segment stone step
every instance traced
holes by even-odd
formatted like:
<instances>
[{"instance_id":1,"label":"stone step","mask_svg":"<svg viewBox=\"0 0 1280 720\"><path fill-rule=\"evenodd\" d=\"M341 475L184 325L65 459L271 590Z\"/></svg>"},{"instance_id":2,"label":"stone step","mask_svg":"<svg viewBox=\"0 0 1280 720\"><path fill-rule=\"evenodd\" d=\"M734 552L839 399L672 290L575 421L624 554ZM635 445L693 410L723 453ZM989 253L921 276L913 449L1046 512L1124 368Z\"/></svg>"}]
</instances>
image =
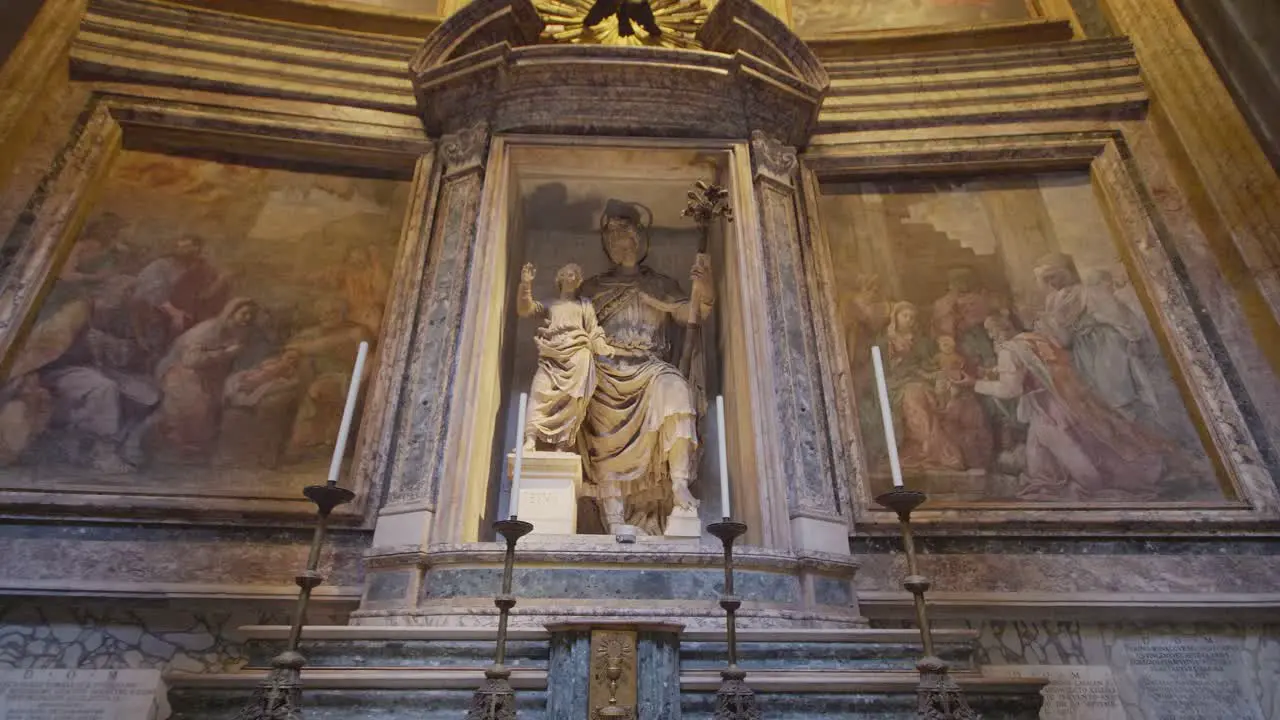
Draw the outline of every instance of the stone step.
<instances>
[{"instance_id":1,"label":"stone step","mask_svg":"<svg viewBox=\"0 0 1280 720\"><path fill-rule=\"evenodd\" d=\"M375 627L361 626L313 626L305 628L300 649L311 668L395 668L400 667L437 668L483 666L493 657L496 628ZM786 630L747 629L738 632L739 663L746 670L791 669L825 669L855 671L912 671L921 651L918 632L911 630L862 629L808 629ZM726 662L727 650L724 631L690 630L681 634L680 659L682 670L716 670ZM508 632L507 664L513 667L547 668L550 634L543 630L515 629ZM272 657L282 650L290 629L283 626L252 626L239 629L246 640L250 669L268 668ZM977 670L973 656L975 633L968 630L935 630L935 652L957 670Z\"/></svg>"},{"instance_id":2,"label":"stone step","mask_svg":"<svg viewBox=\"0 0 1280 720\"><path fill-rule=\"evenodd\" d=\"M307 720L441 720L462 718L471 698L471 692L483 679L483 666L421 669L314 669L303 672L304 704ZM756 692L761 707L769 720L816 720L820 718L857 718L861 720L908 720L916 717L916 674L912 672L856 672L833 670L776 670L749 673L747 681ZM167 677L174 720L232 720L247 700L264 673L249 671L223 674L172 673ZM1039 714L1041 681L987 678L971 672L957 672L955 676L973 707L987 720L1034 720ZM720 679L718 671L681 672L680 677L682 720L709 720ZM516 668L511 680L518 693L521 720L554 720L546 715L546 671Z\"/></svg>"}]
</instances>

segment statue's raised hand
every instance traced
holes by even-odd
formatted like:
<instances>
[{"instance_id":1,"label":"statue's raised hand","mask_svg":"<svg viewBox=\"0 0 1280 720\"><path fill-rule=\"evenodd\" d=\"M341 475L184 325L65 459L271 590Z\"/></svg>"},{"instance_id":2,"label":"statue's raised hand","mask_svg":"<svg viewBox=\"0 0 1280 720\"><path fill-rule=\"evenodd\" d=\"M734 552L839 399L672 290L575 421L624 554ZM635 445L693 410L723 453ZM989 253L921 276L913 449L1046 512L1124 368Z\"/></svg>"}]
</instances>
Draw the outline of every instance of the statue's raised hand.
<instances>
[{"instance_id":1,"label":"statue's raised hand","mask_svg":"<svg viewBox=\"0 0 1280 720\"><path fill-rule=\"evenodd\" d=\"M713 297L712 277L709 254L698 253L690 272L691 281L695 292L705 297Z\"/></svg>"},{"instance_id":2,"label":"statue's raised hand","mask_svg":"<svg viewBox=\"0 0 1280 720\"><path fill-rule=\"evenodd\" d=\"M521 283L530 283L534 280L536 273L535 266L531 263L525 263L522 268L521 273Z\"/></svg>"}]
</instances>

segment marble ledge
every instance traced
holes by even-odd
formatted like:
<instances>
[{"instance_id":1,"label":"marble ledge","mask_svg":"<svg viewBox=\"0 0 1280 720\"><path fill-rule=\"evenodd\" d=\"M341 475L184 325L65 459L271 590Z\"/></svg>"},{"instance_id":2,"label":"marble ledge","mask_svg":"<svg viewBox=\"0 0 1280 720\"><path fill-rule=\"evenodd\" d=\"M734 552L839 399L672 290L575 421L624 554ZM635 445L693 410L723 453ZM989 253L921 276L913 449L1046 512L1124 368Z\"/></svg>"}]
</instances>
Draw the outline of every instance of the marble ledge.
<instances>
[{"instance_id":1,"label":"marble ledge","mask_svg":"<svg viewBox=\"0 0 1280 720\"><path fill-rule=\"evenodd\" d=\"M1195 622L1199 621L1272 622L1280 615L1280 593L1117 593L1099 592L1063 593L1041 592L957 592L933 591L926 596L934 619L999 620L1051 617L1059 621L1104 622ZM911 594L900 591L861 590L858 595L860 611L871 620L915 617Z\"/></svg>"},{"instance_id":2,"label":"marble ledge","mask_svg":"<svg viewBox=\"0 0 1280 720\"><path fill-rule=\"evenodd\" d=\"M30 580L18 578L0 579L0 596L12 596L112 598L129 598L163 600L228 600L294 602L299 591L295 585L222 584L210 583L179 583L75 580ZM311 602L318 604L358 604L362 593L361 586L331 586L321 585L312 591Z\"/></svg>"},{"instance_id":3,"label":"marble ledge","mask_svg":"<svg viewBox=\"0 0 1280 720\"><path fill-rule=\"evenodd\" d=\"M791 693L859 692L864 693L914 693L919 681L919 673L891 671L859 672L811 670L797 671L776 670L772 671L755 671L750 674L750 684L756 692ZM389 669L307 669L306 674L307 689L472 689L484 678L484 668ZM261 682L263 672L207 673L169 672L164 678L171 687L210 689L249 689ZM957 672L952 674L960 686L966 690L988 694L1017 694L1034 693L1047 684L1047 680L1031 678L994 678L970 672ZM680 673L681 690L688 692L714 692L722 682L718 669ZM511 683L515 689L544 689L547 685L546 670L512 668Z\"/></svg>"},{"instance_id":4,"label":"marble ledge","mask_svg":"<svg viewBox=\"0 0 1280 720\"><path fill-rule=\"evenodd\" d=\"M304 671L307 690L336 689L409 689L416 690L439 689L473 689L484 680L485 667L462 668L401 669L380 669L374 670L309 668ZM164 675L165 682L172 688L227 689L250 689L261 683L264 675L263 670L227 673L205 673L169 672ZM547 685L547 674L545 670L518 668L511 668L510 684L516 689L545 689Z\"/></svg>"},{"instance_id":5,"label":"marble ledge","mask_svg":"<svg viewBox=\"0 0 1280 720\"><path fill-rule=\"evenodd\" d=\"M493 640L497 634L496 628L479 626L458 627L436 626L345 626L307 626L303 628L302 639L313 641L368 641L373 640L442 641ZM916 630L908 629L837 628L825 629L799 629L741 628L736 631L738 641L745 643L796 642L815 643L911 643L920 637ZM291 628L283 625L240 626L236 631L237 636L247 640L286 640ZM719 629L687 629L680 633L681 641L696 642L724 642L727 632ZM979 630L953 629L934 629L933 636L938 642L963 642L976 640L979 636ZM510 628L507 639L514 641L540 641L550 639L551 633L545 629L527 628ZM588 620L578 621L585 625L595 624ZM601 620L600 625L615 621Z\"/></svg>"},{"instance_id":6,"label":"marble ledge","mask_svg":"<svg viewBox=\"0 0 1280 720\"><path fill-rule=\"evenodd\" d=\"M870 672L851 672L835 670L752 671L749 676L750 687L757 692L825 693L830 692L894 693L915 691L921 680L917 672L876 671ZM1035 693L1048 684L1048 680L1035 678L994 678L970 672L954 672L950 674L964 690L989 694L1016 694ZM719 688L722 680L718 669L681 673L681 690L713 692Z\"/></svg>"},{"instance_id":7,"label":"marble ledge","mask_svg":"<svg viewBox=\"0 0 1280 720\"><path fill-rule=\"evenodd\" d=\"M580 564L589 563L635 565L688 566L717 566L723 562L723 548L717 543L703 542L697 546L687 542L654 540L628 544L590 539L545 538L537 540L526 540L516 547L520 564ZM364 552L367 567L372 569L410 565L426 568L448 565L501 563L506 544L495 542L430 545L425 549L409 546L374 548ZM790 552L749 546L735 547L734 556L740 568L792 570L797 566L809 570L846 573L860 567L860 561L853 556L813 551Z\"/></svg>"}]
</instances>

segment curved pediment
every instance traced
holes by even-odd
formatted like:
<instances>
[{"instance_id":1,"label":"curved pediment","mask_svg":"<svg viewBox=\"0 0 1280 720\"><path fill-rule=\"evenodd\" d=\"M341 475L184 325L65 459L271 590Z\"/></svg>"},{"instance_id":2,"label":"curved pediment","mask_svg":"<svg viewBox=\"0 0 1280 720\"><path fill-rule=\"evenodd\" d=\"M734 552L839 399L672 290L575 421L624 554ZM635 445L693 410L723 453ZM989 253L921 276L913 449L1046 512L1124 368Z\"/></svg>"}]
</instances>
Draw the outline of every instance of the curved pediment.
<instances>
[{"instance_id":1,"label":"curved pediment","mask_svg":"<svg viewBox=\"0 0 1280 720\"><path fill-rule=\"evenodd\" d=\"M829 83L827 73L811 50L781 22L751 0L721 0L695 35L702 49L557 43L542 38L544 24L531 0L476 0L445 21L416 53L410 65L418 107L428 132L435 135L456 131L478 122L487 122L495 132L747 139L753 130L762 130L792 145L805 145Z\"/></svg>"}]
</instances>

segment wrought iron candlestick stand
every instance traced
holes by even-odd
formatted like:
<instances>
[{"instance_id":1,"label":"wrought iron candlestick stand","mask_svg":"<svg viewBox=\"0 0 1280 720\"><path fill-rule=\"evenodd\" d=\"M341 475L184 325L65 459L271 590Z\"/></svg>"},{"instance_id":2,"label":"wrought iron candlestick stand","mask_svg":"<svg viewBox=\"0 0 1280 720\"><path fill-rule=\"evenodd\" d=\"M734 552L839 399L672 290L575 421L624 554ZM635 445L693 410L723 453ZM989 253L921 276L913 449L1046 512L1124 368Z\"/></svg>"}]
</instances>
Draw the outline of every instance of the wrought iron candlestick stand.
<instances>
[{"instance_id":1,"label":"wrought iron candlestick stand","mask_svg":"<svg viewBox=\"0 0 1280 720\"><path fill-rule=\"evenodd\" d=\"M737 666L736 625L736 611L741 607L741 598L734 595L732 546L735 540L747 531L746 524L733 521L727 517L721 522L710 524L707 530L722 541L724 556L725 584L720 604L727 614L726 624L727 632L728 664L722 672L722 683L718 691L713 720L760 720L762 715L757 705L754 693L745 682L746 672Z\"/></svg>"},{"instance_id":2,"label":"wrought iron candlestick stand","mask_svg":"<svg viewBox=\"0 0 1280 720\"><path fill-rule=\"evenodd\" d=\"M474 694L467 720L513 720L517 717L515 695L509 681L510 669L505 666L506 641L510 609L516 605L516 598L511 594L515 549L518 539L531 532L534 526L513 516L509 519L497 521L494 525L495 530L506 540L506 546L501 591L494 601L500 612L494 664L485 671L485 680Z\"/></svg>"},{"instance_id":3,"label":"wrought iron candlestick stand","mask_svg":"<svg viewBox=\"0 0 1280 720\"><path fill-rule=\"evenodd\" d=\"M333 509L352 500L355 493L332 482L324 485L307 486L303 494L316 505L318 513L306 569L294 579L300 589L297 600L290 634L285 650L272 659L272 669L264 680L255 690L248 704L238 715L238 720L302 720L300 672L306 661L304 656L297 651L312 590L326 580L318 570L322 546L326 535L328 519Z\"/></svg>"},{"instance_id":4,"label":"wrought iron candlestick stand","mask_svg":"<svg viewBox=\"0 0 1280 720\"><path fill-rule=\"evenodd\" d=\"M978 716L969 706L961 690L949 674L948 664L935 654L925 598L925 593L930 587L930 581L919 572L910 519L912 511L927 499L925 493L899 487L875 497L878 504L896 513L899 519L908 566L908 574L902 586L913 594L915 611L925 656L916 664L920 675L917 717L929 720L977 720Z\"/></svg>"}]
</instances>

